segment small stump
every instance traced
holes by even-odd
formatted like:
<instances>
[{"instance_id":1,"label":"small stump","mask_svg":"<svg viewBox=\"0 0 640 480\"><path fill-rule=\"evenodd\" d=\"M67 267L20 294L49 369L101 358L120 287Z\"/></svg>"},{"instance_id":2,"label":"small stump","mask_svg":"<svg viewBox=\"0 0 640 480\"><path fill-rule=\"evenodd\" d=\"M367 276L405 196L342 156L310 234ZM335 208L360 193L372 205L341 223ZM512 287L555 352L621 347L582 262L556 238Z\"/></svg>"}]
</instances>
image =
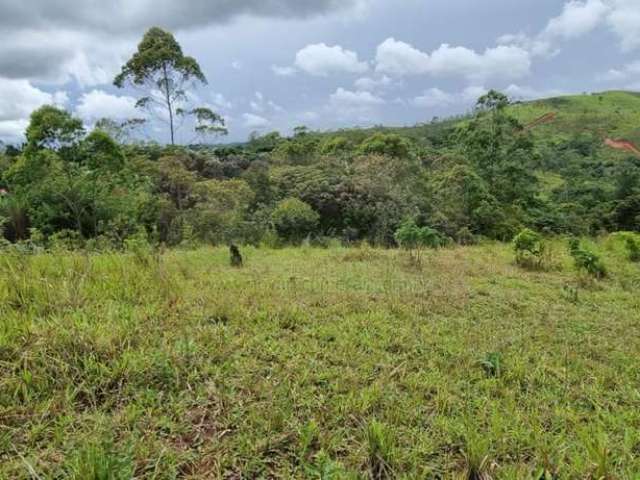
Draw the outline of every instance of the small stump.
<instances>
[{"instance_id":1,"label":"small stump","mask_svg":"<svg viewBox=\"0 0 640 480\"><path fill-rule=\"evenodd\" d=\"M243 266L243 259L241 254L237 246L232 244L231 244L229 248L230 254L230 263L232 267L236 267L238 268Z\"/></svg>"}]
</instances>

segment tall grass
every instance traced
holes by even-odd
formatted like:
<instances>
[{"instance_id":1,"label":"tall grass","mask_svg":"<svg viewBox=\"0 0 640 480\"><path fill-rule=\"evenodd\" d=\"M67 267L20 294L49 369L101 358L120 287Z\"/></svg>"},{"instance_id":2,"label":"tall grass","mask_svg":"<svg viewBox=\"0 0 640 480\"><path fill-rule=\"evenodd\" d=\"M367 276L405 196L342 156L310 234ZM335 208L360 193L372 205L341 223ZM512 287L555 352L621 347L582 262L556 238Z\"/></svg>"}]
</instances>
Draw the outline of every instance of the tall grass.
<instances>
[{"instance_id":1,"label":"tall grass","mask_svg":"<svg viewBox=\"0 0 640 480\"><path fill-rule=\"evenodd\" d=\"M132 247L121 253L2 253L0 257L0 478L144 478L535 478L633 478L640 469L640 403L637 392L640 269L629 260L624 242L615 236L587 244L605 260L609 276L585 287L562 241L555 242L557 269L531 271L515 266L510 245L491 244L437 250L424 256L422 269L407 268L399 252L362 248L243 249L244 269L230 268L226 248L160 252Z\"/></svg>"}]
</instances>

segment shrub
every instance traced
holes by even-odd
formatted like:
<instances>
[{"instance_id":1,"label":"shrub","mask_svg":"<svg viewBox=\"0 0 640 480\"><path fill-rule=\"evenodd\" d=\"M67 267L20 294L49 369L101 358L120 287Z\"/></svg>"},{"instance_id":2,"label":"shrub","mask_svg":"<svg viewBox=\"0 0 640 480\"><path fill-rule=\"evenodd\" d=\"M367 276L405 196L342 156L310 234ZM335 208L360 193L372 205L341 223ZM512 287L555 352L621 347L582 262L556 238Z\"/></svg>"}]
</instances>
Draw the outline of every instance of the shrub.
<instances>
[{"instance_id":1,"label":"shrub","mask_svg":"<svg viewBox=\"0 0 640 480\"><path fill-rule=\"evenodd\" d=\"M523 229L513 240L513 244L516 257L516 263L520 266L527 268L541 268L544 262L545 246L544 242L540 234L529 229Z\"/></svg>"},{"instance_id":2,"label":"shrub","mask_svg":"<svg viewBox=\"0 0 640 480\"><path fill-rule=\"evenodd\" d=\"M631 236L628 236L625 241L625 246L628 253L628 257L631 262L640 262L640 246L637 240Z\"/></svg>"},{"instance_id":3,"label":"shrub","mask_svg":"<svg viewBox=\"0 0 640 480\"><path fill-rule=\"evenodd\" d=\"M599 255L581 246L579 239L571 239L569 243L569 250L571 255L574 260L575 265L578 270L587 272L590 275L596 278L604 278L607 274L606 269Z\"/></svg>"},{"instance_id":4,"label":"shrub","mask_svg":"<svg viewBox=\"0 0 640 480\"><path fill-rule=\"evenodd\" d=\"M430 227L418 227L413 220L404 222L396 232L394 236L397 242L402 248L410 250L416 250L423 247L432 248L439 248L446 245L446 239L436 230Z\"/></svg>"},{"instance_id":5,"label":"shrub","mask_svg":"<svg viewBox=\"0 0 640 480\"><path fill-rule=\"evenodd\" d=\"M293 243L300 243L305 238L314 232L319 222L319 216L310 205L296 198L290 198L282 201L277 205L272 215L272 222L275 229L279 236L286 241Z\"/></svg>"}]
</instances>

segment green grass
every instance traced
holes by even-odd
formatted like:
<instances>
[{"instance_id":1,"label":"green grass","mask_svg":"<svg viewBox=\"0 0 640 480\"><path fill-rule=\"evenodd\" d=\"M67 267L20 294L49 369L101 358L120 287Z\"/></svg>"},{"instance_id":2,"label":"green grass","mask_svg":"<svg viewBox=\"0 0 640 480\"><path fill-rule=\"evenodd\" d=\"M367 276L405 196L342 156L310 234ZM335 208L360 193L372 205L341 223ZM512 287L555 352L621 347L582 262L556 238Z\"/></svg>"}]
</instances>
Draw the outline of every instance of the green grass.
<instances>
[{"instance_id":1,"label":"green grass","mask_svg":"<svg viewBox=\"0 0 640 480\"><path fill-rule=\"evenodd\" d=\"M0 478L151 479L190 478L490 478L503 479L554 478L636 478L640 469L640 266L628 261L622 237L612 237L587 245L601 254L610 274L604 281L589 280L575 272L563 241L553 242L554 266L548 271L526 271L515 266L510 245L493 244L426 252L417 267L402 252L370 249L245 249L246 268L230 268L226 249L127 254L58 253L29 256L3 254L0 258Z\"/></svg>"},{"instance_id":2,"label":"green grass","mask_svg":"<svg viewBox=\"0 0 640 480\"><path fill-rule=\"evenodd\" d=\"M536 127L532 130L536 136L547 139L556 140L566 140L578 134L587 132L593 134L598 138L624 139L640 144L640 95L633 92L616 91L560 97L527 102L512 107L513 114L525 125L549 113L557 113L557 118L553 121Z\"/></svg>"}]
</instances>

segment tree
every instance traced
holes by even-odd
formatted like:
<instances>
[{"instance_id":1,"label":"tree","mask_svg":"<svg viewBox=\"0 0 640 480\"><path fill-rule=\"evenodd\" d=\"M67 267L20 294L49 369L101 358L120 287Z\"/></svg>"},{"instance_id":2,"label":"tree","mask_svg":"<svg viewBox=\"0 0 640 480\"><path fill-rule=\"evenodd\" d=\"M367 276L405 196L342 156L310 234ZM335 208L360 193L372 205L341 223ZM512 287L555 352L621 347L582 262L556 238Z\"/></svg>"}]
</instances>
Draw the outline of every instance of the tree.
<instances>
[{"instance_id":1,"label":"tree","mask_svg":"<svg viewBox=\"0 0 640 480\"><path fill-rule=\"evenodd\" d=\"M103 132L107 134L120 145L128 142L132 139L134 132L147 123L146 120L142 118L132 118L120 122L107 118L102 118L95 123L94 130Z\"/></svg>"},{"instance_id":2,"label":"tree","mask_svg":"<svg viewBox=\"0 0 640 480\"><path fill-rule=\"evenodd\" d=\"M64 157L68 150L77 144L83 136L85 131L81 120L73 117L69 112L50 105L46 105L36 110L31 114L30 121L26 131L27 150L33 152L42 149L49 149L57 151Z\"/></svg>"},{"instance_id":3,"label":"tree","mask_svg":"<svg viewBox=\"0 0 640 480\"><path fill-rule=\"evenodd\" d=\"M135 87L139 87L146 90L148 94L138 100L137 107L150 109L159 108L165 111L168 115L171 145L175 145L175 122L178 110L185 111L182 105L187 102L187 89L197 83L207 84L207 81L198 63L193 57L185 56L181 47L172 34L157 27L153 27L146 32L138 47L137 51L122 68L121 73L115 77L114 83L118 88L122 88L128 83Z\"/></svg>"},{"instance_id":4,"label":"tree","mask_svg":"<svg viewBox=\"0 0 640 480\"><path fill-rule=\"evenodd\" d=\"M189 110L177 109L176 113L183 117L193 116L195 120L195 127L194 129L197 137L203 140L209 137L215 137L221 135L226 135L228 131L225 126L225 121L223 117L206 107L199 107Z\"/></svg>"},{"instance_id":5,"label":"tree","mask_svg":"<svg viewBox=\"0 0 640 480\"><path fill-rule=\"evenodd\" d=\"M310 205L296 198L288 198L278 204L272 215L272 221L275 228L280 237L292 243L299 243L306 237L313 233L318 224L319 218L318 213L314 211Z\"/></svg>"},{"instance_id":6,"label":"tree","mask_svg":"<svg viewBox=\"0 0 640 480\"><path fill-rule=\"evenodd\" d=\"M396 134L375 133L375 134L365 140L359 147L359 153L363 155L368 155L372 154L385 155L389 157L404 159L410 155L411 151L411 145L408 139Z\"/></svg>"}]
</instances>

